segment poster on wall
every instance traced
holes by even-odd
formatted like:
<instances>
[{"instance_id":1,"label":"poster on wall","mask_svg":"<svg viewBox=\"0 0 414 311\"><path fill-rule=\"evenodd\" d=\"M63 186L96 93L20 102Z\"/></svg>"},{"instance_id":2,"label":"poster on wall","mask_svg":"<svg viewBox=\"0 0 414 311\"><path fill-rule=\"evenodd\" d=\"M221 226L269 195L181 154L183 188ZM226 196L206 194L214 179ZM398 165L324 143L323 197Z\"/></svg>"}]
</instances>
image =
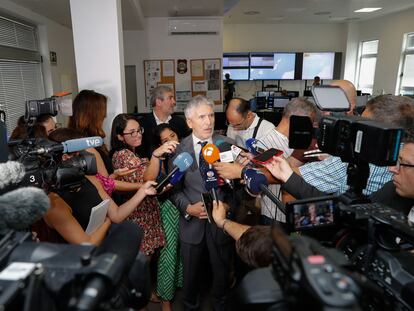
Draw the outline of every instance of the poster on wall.
<instances>
[{"instance_id":1,"label":"poster on wall","mask_svg":"<svg viewBox=\"0 0 414 311\"><path fill-rule=\"evenodd\" d=\"M163 76L167 77L171 77L174 76L174 61L164 61L162 62Z\"/></svg>"},{"instance_id":2,"label":"poster on wall","mask_svg":"<svg viewBox=\"0 0 414 311\"><path fill-rule=\"evenodd\" d=\"M202 77L203 75L203 61L201 60L193 60L191 63L191 73L193 77Z\"/></svg>"},{"instance_id":3,"label":"poster on wall","mask_svg":"<svg viewBox=\"0 0 414 311\"><path fill-rule=\"evenodd\" d=\"M191 98L191 91L176 91L176 111L179 112L183 112L184 110Z\"/></svg>"},{"instance_id":4,"label":"poster on wall","mask_svg":"<svg viewBox=\"0 0 414 311\"><path fill-rule=\"evenodd\" d=\"M145 84L146 94L146 103L150 102L149 101L150 95L150 91L156 87L157 87L158 82L162 81L161 80L161 61L146 61L145 64L144 70L146 85Z\"/></svg>"}]
</instances>

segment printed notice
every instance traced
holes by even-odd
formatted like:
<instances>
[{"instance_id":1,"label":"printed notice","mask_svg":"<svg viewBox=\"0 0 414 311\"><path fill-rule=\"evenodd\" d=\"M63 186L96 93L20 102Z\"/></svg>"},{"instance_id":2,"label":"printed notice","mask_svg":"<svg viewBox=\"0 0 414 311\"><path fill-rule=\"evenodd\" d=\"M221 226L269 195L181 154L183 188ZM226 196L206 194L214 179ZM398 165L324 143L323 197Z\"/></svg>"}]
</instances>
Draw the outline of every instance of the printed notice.
<instances>
[{"instance_id":1,"label":"printed notice","mask_svg":"<svg viewBox=\"0 0 414 311\"><path fill-rule=\"evenodd\" d=\"M92 208L90 217L88 225L85 231L88 235L92 234L95 231L104 223L109 207L110 203L110 199L106 199L96 206Z\"/></svg>"}]
</instances>

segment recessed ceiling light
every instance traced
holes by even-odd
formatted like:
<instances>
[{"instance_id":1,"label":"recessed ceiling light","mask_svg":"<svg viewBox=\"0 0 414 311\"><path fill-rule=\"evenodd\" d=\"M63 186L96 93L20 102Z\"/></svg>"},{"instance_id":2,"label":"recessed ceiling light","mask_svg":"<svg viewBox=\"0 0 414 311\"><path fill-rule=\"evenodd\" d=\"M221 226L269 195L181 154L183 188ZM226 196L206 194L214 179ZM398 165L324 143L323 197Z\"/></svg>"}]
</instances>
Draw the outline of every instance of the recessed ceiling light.
<instances>
[{"instance_id":1,"label":"recessed ceiling light","mask_svg":"<svg viewBox=\"0 0 414 311\"><path fill-rule=\"evenodd\" d=\"M268 20L273 21L277 21L281 20L285 18L285 16L278 16L276 17L272 17L268 18Z\"/></svg>"},{"instance_id":2,"label":"recessed ceiling light","mask_svg":"<svg viewBox=\"0 0 414 311\"><path fill-rule=\"evenodd\" d=\"M245 14L243 15L251 15L249 16L253 15L257 15L261 13L258 11L247 11L243 13Z\"/></svg>"},{"instance_id":3,"label":"recessed ceiling light","mask_svg":"<svg viewBox=\"0 0 414 311\"><path fill-rule=\"evenodd\" d=\"M315 12L314 15L319 15L317 16L324 15L328 15L332 13L328 11L321 11L319 12Z\"/></svg>"},{"instance_id":4,"label":"recessed ceiling light","mask_svg":"<svg viewBox=\"0 0 414 311\"><path fill-rule=\"evenodd\" d=\"M358 9L360 10L356 10L353 12L360 13L367 13L376 11L381 9L383 8L375 8L365 7L367 8Z\"/></svg>"},{"instance_id":5,"label":"recessed ceiling light","mask_svg":"<svg viewBox=\"0 0 414 311\"><path fill-rule=\"evenodd\" d=\"M306 8L302 7L297 8L291 7L293 8L287 8L286 11L289 12L302 12L306 10Z\"/></svg>"},{"instance_id":6,"label":"recessed ceiling light","mask_svg":"<svg viewBox=\"0 0 414 311\"><path fill-rule=\"evenodd\" d=\"M340 17L330 16L330 20L333 21L343 21L347 19L347 17L343 17L339 16Z\"/></svg>"},{"instance_id":7,"label":"recessed ceiling light","mask_svg":"<svg viewBox=\"0 0 414 311\"><path fill-rule=\"evenodd\" d=\"M348 21L356 21L361 19L356 17L355 17L351 17L346 19Z\"/></svg>"}]
</instances>

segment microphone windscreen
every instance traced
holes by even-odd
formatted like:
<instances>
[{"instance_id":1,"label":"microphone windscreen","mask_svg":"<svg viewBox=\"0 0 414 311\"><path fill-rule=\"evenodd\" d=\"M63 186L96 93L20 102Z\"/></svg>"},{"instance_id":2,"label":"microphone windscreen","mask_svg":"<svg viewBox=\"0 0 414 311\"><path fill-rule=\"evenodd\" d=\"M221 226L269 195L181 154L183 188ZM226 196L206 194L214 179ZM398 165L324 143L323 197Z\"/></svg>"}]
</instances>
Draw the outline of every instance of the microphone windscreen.
<instances>
[{"instance_id":1,"label":"microphone windscreen","mask_svg":"<svg viewBox=\"0 0 414 311\"><path fill-rule=\"evenodd\" d=\"M260 141L254 138L250 138L246 140L246 146L250 153L254 154L252 155L256 155L260 154L268 149L268 147L266 146Z\"/></svg>"},{"instance_id":2,"label":"microphone windscreen","mask_svg":"<svg viewBox=\"0 0 414 311\"><path fill-rule=\"evenodd\" d=\"M266 176L262 173L254 169L247 169L243 177L247 187L250 193L254 195L258 195L261 191L260 189L260 185L264 185L267 186L268 182Z\"/></svg>"},{"instance_id":3,"label":"microphone windscreen","mask_svg":"<svg viewBox=\"0 0 414 311\"><path fill-rule=\"evenodd\" d=\"M62 144L64 148L63 152L67 152L67 153L80 151L85 149L99 147L103 145L103 139L99 136L96 136L92 137L88 137L68 140L64 142L62 142Z\"/></svg>"},{"instance_id":4,"label":"microphone windscreen","mask_svg":"<svg viewBox=\"0 0 414 311\"><path fill-rule=\"evenodd\" d=\"M24 187L9 192L1 196L0 197L0 231L7 229L23 230L27 228L44 215L50 206L50 202L49 198L43 190L35 187Z\"/></svg>"},{"instance_id":5,"label":"microphone windscreen","mask_svg":"<svg viewBox=\"0 0 414 311\"><path fill-rule=\"evenodd\" d=\"M203 147L202 152L204 158L207 163L212 164L220 160L220 152L218 148L213 144L208 144Z\"/></svg>"},{"instance_id":6,"label":"microphone windscreen","mask_svg":"<svg viewBox=\"0 0 414 311\"><path fill-rule=\"evenodd\" d=\"M220 144L216 143L217 146L220 152L224 152L231 151L231 146L233 145L227 142L223 141Z\"/></svg>"},{"instance_id":7,"label":"microphone windscreen","mask_svg":"<svg viewBox=\"0 0 414 311\"><path fill-rule=\"evenodd\" d=\"M8 185L11 184L15 184L21 181L25 175L25 168L23 164L19 162L13 161L8 161L8 162L0 164L0 189L2 189Z\"/></svg>"},{"instance_id":8,"label":"microphone windscreen","mask_svg":"<svg viewBox=\"0 0 414 311\"><path fill-rule=\"evenodd\" d=\"M185 171L192 165L193 161L193 157L187 152L182 152L175 158L173 162L174 166L178 167L179 171L183 172Z\"/></svg>"},{"instance_id":9,"label":"microphone windscreen","mask_svg":"<svg viewBox=\"0 0 414 311\"><path fill-rule=\"evenodd\" d=\"M184 175L185 171L181 171L179 170L173 174L170 178L169 182L171 185L175 185L178 184Z\"/></svg>"},{"instance_id":10,"label":"microphone windscreen","mask_svg":"<svg viewBox=\"0 0 414 311\"><path fill-rule=\"evenodd\" d=\"M143 236L143 230L136 224L130 221L123 221L122 223L116 224L112 224L108 233L108 234L100 245L96 250L96 255L108 253L116 254L126 262L126 267L130 267L133 263L139 251L141 243Z\"/></svg>"}]
</instances>

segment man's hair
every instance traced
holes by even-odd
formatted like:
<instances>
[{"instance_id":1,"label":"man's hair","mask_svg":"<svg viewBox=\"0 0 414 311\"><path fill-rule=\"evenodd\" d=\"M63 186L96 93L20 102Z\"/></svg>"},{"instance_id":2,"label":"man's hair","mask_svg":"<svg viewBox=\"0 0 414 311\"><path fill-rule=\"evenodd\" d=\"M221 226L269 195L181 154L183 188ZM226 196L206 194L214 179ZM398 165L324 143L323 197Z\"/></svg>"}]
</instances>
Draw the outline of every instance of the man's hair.
<instances>
[{"instance_id":1,"label":"man's hair","mask_svg":"<svg viewBox=\"0 0 414 311\"><path fill-rule=\"evenodd\" d=\"M380 122L387 123L391 125L401 127L404 129L408 129L413 126L414 114L414 100L404 96L386 95L381 95L373 98L368 101L366 105L366 109L372 114L372 119Z\"/></svg>"},{"instance_id":2,"label":"man's hair","mask_svg":"<svg viewBox=\"0 0 414 311\"><path fill-rule=\"evenodd\" d=\"M170 87L164 86L157 86L157 87L151 90L150 93L150 103L152 107L155 107L157 98L158 99L163 100L166 93L168 92L172 92L172 90Z\"/></svg>"},{"instance_id":3,"label":"man's hair","mask_svg":"<svg viewBox=\"0 0 414 311\"><path fill-rule=\"evenodd\" d=\"M244 262L250 266L255 268L262 267L268 267L271 263L272 256L271 251L272 247L271 226L253 226L244 232L236 243L236 249L237 253Z\"/></svg>"},{"instance_id":4,"label":"man's hair","mask_svg":"<svg viewBox=\"0 0 414 311\"><path fill-rule=\"evenodd\" d=\"M200 95L196 95L191 99L187 105L184 110L185 117L188 119L190 118L194 110L195 109L202 105L207 105L211 107L214 111L214 102L210 99L204 96Z\"/></svg>"},{"instance_id":5,"label":"man's hair","mask_svg":"<svg viewBox=\"0 0 414 311\"><path fill-rule=\"evenodd\" d=\"M308 116L314 118L316 117L317 111L315 105L306 99L301 97L299 98L291 99L284 109L283 114L283 118L288 118L293 115L297 115Z\"/></svg>"},{"instance_id":6,"label":"man's hair","mask_svg":"<svg viewBox=\"0 0 414 311\"><path fill-rule=\"evenodd\" d=\"M242 117L246 117L246 116L250 110L250 102L242 98L234 97L236 98L232 98L230 102L236 101L239 103L235 104L234 105L235 109ZM231 104L228 104L226 110L229 109L230 105Z\"/></svg>"},{"instance_id":7,"label":"man's hair","mask_svg":"<svg viewBox=\"0 0 414 311\"><path fill-rule=\"evenodd\" d=\"M414 124L412 124L412 126L404 131L404 136L403 134L402 142L406 144L409 143L414 143Z\"/></svg>"}]
</instances>

